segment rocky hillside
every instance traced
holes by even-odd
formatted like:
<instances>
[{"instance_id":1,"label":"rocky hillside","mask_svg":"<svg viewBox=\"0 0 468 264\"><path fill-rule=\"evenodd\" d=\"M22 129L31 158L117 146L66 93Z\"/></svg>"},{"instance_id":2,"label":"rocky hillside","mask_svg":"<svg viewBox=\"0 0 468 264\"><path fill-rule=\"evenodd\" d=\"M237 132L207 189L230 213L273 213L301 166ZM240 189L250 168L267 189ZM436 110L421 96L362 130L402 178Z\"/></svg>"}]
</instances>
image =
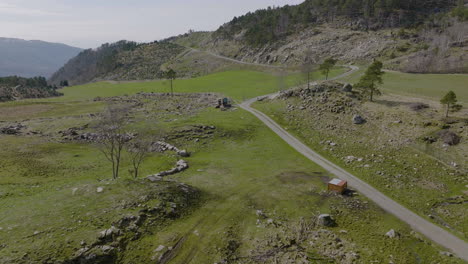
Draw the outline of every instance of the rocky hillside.
<instances>
[{"instance_id":1,"label":"rocky hillside","mask_svg":"<svg viewBox=\"0 0 468 264\"><path fill-rule=\"evenodd\" d=\"M50 43L42 41L33 40L31 41L19 39L4 38L0 38L0 77L17 75L18 76L26 77L43 76L49 77L65 63L71 58L77 55L81 50L81 49L57 43Z\"/></svg>"},{"instance_id":2,"label":"rocky hillside","mask_svg":"<svg viewBox=\"0 0 468 264\"><path fill-rule=\"evenodd\" d=\"M95 50L90 49L82 52L66 64L49 79L51 83L57 84L64 80L68 80L71 85L81 84L98 80L135 80L161 78L164 71L163 64L173 59L180 53L186 49L176 44L165 42L157 42L145 44L139 44L134 42L124 41L111 44L105 44Z\"/></svg>"},{"instance_id":3,"label":"rocky hillside","mask_svg":"<svg viewBox=\"0 0 468 264\"><path fill-rule=\"evenodd\" d=\"M467 37L468 24L465 15L467 9L462 2L458 8L456 1L396 1L382 6L382 1L370 1L372 5L367 6L364 1L327 1L309 0L300 5L260 10L235 19L222 26L215 32L196 32L180 36L171 41L182 45L207 49L216 53L248 62L271 64L302 65L306 52L317 62L321 62L324 58L332 56L344 62L367 62L377 58L383 61L390 61L388 67L409 72L468 72L467 57ZM432 62L428 68L428 61Z\"/></svg>"},{"instance_id":4,"label":"rocky hillside","mask_svg":"<svg viewBox=\"0 0 468 264\"><path fill-rule=\"evenodd\" d=\"M6 77L0 78L0 102L10 101L19 99L30 98L41 98L48 97L57 96L61 95L55 88L49 85L44 77L25 78L14 76L12 77Z\"/></svg>"}]
</instances>

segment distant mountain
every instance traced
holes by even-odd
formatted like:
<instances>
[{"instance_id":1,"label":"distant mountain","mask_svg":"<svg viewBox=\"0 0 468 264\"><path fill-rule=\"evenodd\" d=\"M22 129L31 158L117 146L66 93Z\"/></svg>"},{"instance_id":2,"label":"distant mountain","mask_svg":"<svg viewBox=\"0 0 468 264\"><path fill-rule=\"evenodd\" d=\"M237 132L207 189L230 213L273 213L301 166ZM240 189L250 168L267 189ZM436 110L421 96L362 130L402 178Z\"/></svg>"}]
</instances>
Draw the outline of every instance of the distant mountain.
<instances>
[{"instance_id":1,"label":"distant mountain","mask_svg":"<svg viewBox=\"0 0 468 264\"><path fill-rule=\"evenodd\" d=\"M69 46L64 44L44 42L45 41L31 40L31 41L19 39L5 38L0 38L0 77L11 76L17 75L15 76L29 77L40 76L49 77L70 59L78 54L83 49Z\"/></svg>"},{"instance_id":2,"label":"distant mountain","mask_svg":"<svg viewBox=\"0 0 468 264\"><path fill-rule=\"evenodd\" d=\"M70 60L62 67L58 71L53 74L49 80L51 84L59 85L61 81L67 80L71 85L75 85L100 80L135 80L163 78L165 68L164 65L177 57L177 56L187 48L168 42L157 42L141 44L134 42L122 40L118 42L110 44L107 43L96 49L90 49L82 51L75 57Z\"/></svg>"}]
</instances>

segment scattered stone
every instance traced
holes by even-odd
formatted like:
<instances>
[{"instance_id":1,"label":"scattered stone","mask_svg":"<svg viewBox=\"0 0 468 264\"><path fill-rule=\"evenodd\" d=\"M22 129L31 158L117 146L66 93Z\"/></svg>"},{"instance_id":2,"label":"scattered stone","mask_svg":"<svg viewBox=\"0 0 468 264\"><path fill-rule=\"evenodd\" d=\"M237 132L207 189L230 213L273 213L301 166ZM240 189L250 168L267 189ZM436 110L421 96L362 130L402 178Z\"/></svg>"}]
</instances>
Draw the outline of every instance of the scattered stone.
<instances>
[{"instance_id":1,"label":"scattered stone","mask_svg":"<svg viewBox=\"0 0 468 264\"><path fill-rule=\"evenodd\" d=\"M257 210L256 213L257 216L260 217L265 218L263 219L267 218L266 214L261 210Z\"/></svg>"},{"instance_id":2,"label":"scattered stone","mask_svg":"<svg viewBox=\"0 0 468 264\"><path fill-rule=\"evenodd\" d=\"M72 195L75 195L78 190L78 188L73 188L72 191Z\"/></svg>"},{"instance_id":3,"label":"scattered stone","mask_svg":"<svg viewBox=\"0 0 468 264\"><path fill-rule=\"evenodd\" d=\"M148 176L147 179L152 182L161 181L163 180L163 177L154 175L150 176Z\"/></svg>"},{"instance_id":4,"label":"scattered stone","mask_svg":"<svg viewBox=\"0 0 468 264\"><path fill-rule=\"evenodd\" d=\"M185 150L181 150L177 152L178 155L182 157L190 157L190 153Z\"/></svg>"},{"instance_id":5,"label":"scattered stone","mask_svg":"<svg viewBox=\"0 0 468 264\"><path fill-rule=\"evenodd\" d=\"M104 190L104 188L102 187L97 187L97 191L96 189L97 193L102 193Z\"/></svg>"},{"instance_id":6,"label":"scattered stone","mask_svg":"<svg viewBox=\"0 0 468 264\"><path fill-rule=\"evenodd\" d=\"M390 238L395 238L399 236L399 234L393 229L392 229L385 234L385 235Z\"/></svg>"},{"instance_id":7,"label":"scattered stone","mask_svg":"<svg viewBox=\"0 0 468 264\"><path fill-rule=\"evenodd\" d=\"M15 125L12 125L0 128L0 134L13 135L18 135L20 134L22 129L26 128L27 127L19 123Z\"/></svg>"},{"instance_id":8,"label":"scattered stone","mask_svg":"<svg viewBox=\"0 0 468 264\"><path fill-rule=\"evenodd\" d=\"M102 240L112 240L116 237L121 235L121 230L113 226L111 228L104 230L99 233L99 239Z\"/></svg>"},{"instance_id":9,"label":"scattered stone","mask_svg":"<svg viewBox=\"0 0 468 264\"><path fill-rule=\"evenodd\" d=\"M176 163L176 167L173 168L167 171L164 171L154 175L148 176L147 179L151 181L156 181L160 178L157 177L162 177L176 174L177 173L181 172L189 168L189 167L188 163L184 160L180 160Z\"/></svg>"},{"instance_id":10,"label":"scattered stone","mask_svg":"<svg viewBox=\"0 0 468 264\"><path fill-rule=\"evenodd\" d=\"M441 251L440 254L445 256L452 257L453 257L453 254L450 252L445 251Z\"/></svg>"},{"instance_id":11,"label":"scattered stone","mask_svg":"<svg viewBox=\"0 0 468 264\"><path fill-rule=\"evenodd\" d=\"M163 245L159 245L158 248L157 248L153 251L158 252L163 251L166 247Z\"/></svg>"},{"instance_id":12,"label":"scattered stone","mask_svg":"<svg viewBox=\"0 0 468 264\"><path fill-rule=\"evenodd\" d=\"M352 119L354 125L355 124L364 124L366 121L362 116L358 115L354 115Z\"/></svg>"},{"instance_id":13,"label":"scattered stone","mask_svg":"<svg viewBox=\"0 0 468 264\"><path fill-rule=\"evenodd\" d=\"M335 223L335 222L331 217L329 214L322 214L318 216L318 223L323 226L329 227L334 225Z\"/></svg>"}]
</instances>

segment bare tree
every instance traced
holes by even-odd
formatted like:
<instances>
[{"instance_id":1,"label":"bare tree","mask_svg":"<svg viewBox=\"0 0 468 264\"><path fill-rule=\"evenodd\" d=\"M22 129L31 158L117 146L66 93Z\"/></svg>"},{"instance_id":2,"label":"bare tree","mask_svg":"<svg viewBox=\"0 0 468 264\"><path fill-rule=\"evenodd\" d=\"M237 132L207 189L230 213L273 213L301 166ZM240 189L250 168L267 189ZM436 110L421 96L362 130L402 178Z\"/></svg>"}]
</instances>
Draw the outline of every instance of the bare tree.
<instances>
[{"instance_id":1,"label":"bare tree","mask_svg":"<svg viewBox=\"0 0 468 264\"><path fill-rule=\"evenodd\" d=\"M126 105L109 105L96 126L99 137L98 143L100 150L104 155L112 164L113 179L117 179L119 176L119 172L121 161L122 151L125 145L131 138L125 128L128 123L129 119L130 106Z\"/></svg>"},{"instance_id":2,"label":"bare tree","mask_svg":"<svg viewBox=\"0 0 468 264\"><path fill-rule=\"evenodd\" d=\"M129 170L135 179L139 177L139 170L140 166L143 162L148 156L151 151L151 146L153 142L151 137L146 134L139 133L138 137L129 144L127 144L127 150L130 156L132 164L132 168L133 169Z\"/></svg>"},{"instance_id":3,"label":"bare tree","mask_svg":"<svg viewBox=\"0 0 468 264\"><path fill-rule=\"evenodd\" d=\"M315 64L316 62L315 60L313 51L311 49L307 49L304 55L304 62L302 66L302 71L305 76L306 76L308 88L310 88L311 76L311 75L315 68Z\"/></svg>"}]
</instances>

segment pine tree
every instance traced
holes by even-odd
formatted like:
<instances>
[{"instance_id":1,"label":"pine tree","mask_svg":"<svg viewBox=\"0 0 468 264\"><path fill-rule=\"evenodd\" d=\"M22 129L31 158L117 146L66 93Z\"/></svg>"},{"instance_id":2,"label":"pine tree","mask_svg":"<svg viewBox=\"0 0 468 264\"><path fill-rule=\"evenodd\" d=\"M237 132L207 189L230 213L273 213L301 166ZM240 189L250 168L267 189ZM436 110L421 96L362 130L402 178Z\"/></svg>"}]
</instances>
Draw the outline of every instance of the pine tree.
<instances>
[{"instance_id":1,"label":"pine tree","mask_svg":"<svg viewBox=\"0 0 468 264\"><path fill-rule=\"evenodd\" d=\"M328 80L329 73L332 68L334 67L337 62L337 60L336 60L331 57L329 58L328 58L320 65L319 69L325 76L326 74L326 80Z\"/></svg>"},{"instance_id":2,"label":"pine tree","mask_svg":"<svg viewBox=\"0 0 468 264\"><path fill-rule=\"evenodd\" d=\"M173 96L173 80L177 79L176 78L176 73L173 69L169 69L166 73L166 78L170 80L171 88L171 96Z\"/></svg>"},{"instance_id":3,"label":"pine tree","mask_svg":"<svg viewBox=\"0 0 468 264\"><path fill-rule=\"evenodd\" d=\"M457 101L456 94L452 91L450 91L440 100L441 104L446 105L446 116L447 118L449 114L449 110L452 106L456 105Z\"/></svg>"},{"instance_id":4,"label":"pine tree","mask_svg":"<svg viewBox=\"0 0 468 264\"><path fill-rule=\"evenodd\" d=\"M382 77L384 73L382 70L383 66L382 62L378 61L374 61L365 72L364 76L362 76L360 80L356 85L356 87L363 89L365 93L369 94L371 103L373 100L374 95L381 95L381 92L378 88L378 84L382 84L384 82L383 81Z\"/></svg>"}]
</instances>

